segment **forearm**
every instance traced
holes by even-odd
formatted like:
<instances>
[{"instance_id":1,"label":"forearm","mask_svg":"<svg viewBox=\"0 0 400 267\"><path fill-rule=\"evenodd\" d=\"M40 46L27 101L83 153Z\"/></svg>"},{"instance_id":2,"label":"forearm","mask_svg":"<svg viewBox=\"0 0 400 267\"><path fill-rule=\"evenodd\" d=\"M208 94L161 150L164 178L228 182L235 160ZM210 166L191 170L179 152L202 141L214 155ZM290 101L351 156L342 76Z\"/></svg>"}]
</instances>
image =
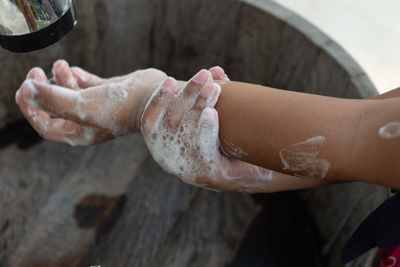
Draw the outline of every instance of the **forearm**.
<instances>
[{"instance_id":1,"label":"forearm","mask_svg":"<svg viewBox=\"0 0 400 267\"><path fill-rule=\"evenodd\" d=\"M381 117L376 117L375 121L367 119L369 123L365 125L365 117L369 110L376 109L384 105L378 101L370 100L349 100L290 92L260 86L233 82L222 85L223 89L216 107L219 113L220 125L220 138L223 149L231 156L263 167L292 175L308 176L311 172L317 179L318 173L328 179L348 181L365 181L389 185L386 181L380 179L379 172L384 170L392 175L395 170L388 171L385 164L386 157L380 162L374 161L372 154L360 157L366 150L366 132L377 147L382 142L378 134L379 124L386 120L394 120L389 115L381 113ZM320 164L319 168L327 167L326 175L323 171L314 170L309 166L303 169L296 167L301 159L306 164ZM287 152L285 157L300 155L296 162L284 162L285 158L282 158L282 151ZM315 137L316 145L309 147L305 145L293 146ZM373 149L385 154L395 150L382 147ZM299 153L302 149L309 153L303 159ZM238 147L243 152L238 154ZM315 158L309 157L315 154Z\"/></svg>"},{"instance_id":2,"label":"forearm","mask_svg":"<svg viewBox=\"0 0 400 267\"><path fill-rule=\"evenodd\" d=\"M372 103L369 103L367 108L360 123L360 129L357 136L361 141L357 151L358 159L355 163L353 172L356 178L361 177L363 181L380 184L400 189L400 167L399 163L400 159L400 141L399 98L392 98L390 99L377 100Z\"/></svg>"}]
</instances>

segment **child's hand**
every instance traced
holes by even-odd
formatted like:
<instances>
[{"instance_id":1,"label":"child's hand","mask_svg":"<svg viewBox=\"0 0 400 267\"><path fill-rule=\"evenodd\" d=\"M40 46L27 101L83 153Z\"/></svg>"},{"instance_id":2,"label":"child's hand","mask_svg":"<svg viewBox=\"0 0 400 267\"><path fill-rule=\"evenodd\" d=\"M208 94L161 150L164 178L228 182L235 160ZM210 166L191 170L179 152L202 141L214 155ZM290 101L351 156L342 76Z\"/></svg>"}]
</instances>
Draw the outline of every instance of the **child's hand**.
<instances>
[{"instance_id":1,"label":"child's hand","mask_svg":"<svg viewBox=\"0 0 400 267\"><path fill-rule=\"evenodd\" d=\"M207 188L221 190L254 192L265 191L266 184L270 184L274 178L286 176L226 156L220 152L218 114L214 107L220 94L221 88L214 80L227 80L227 77L221 68L216 67L208 71L202 70L188 82L184 88L180 90L174 78L167 78L153 95L146 108L142 118L142 131L147 145L156 162L167 172L177 176L187 183Z\"/></svg>"},{"instance_id":2,"label":"child's hand","mask_svg":"<svg viewBox=\"0 0 400 267\"><path fill-rule=\"evenodd\" d=\"M30 71L26 80L22 85L16 96L16 100L24 115L34 128L42 137L55 141L68 143L72 145L89 145L103 142L115 137L131 133L138 130L140 126L140 120L144 107L152 93L166 77L165 73L155 69L149 69L137 71L125 76L108 79L104 79L88 73L79 68L70 68L65 61L58 61L54 66L53 71L57 85L50 84L43 71L37 67Z\"/></svg>"}]
</instances>

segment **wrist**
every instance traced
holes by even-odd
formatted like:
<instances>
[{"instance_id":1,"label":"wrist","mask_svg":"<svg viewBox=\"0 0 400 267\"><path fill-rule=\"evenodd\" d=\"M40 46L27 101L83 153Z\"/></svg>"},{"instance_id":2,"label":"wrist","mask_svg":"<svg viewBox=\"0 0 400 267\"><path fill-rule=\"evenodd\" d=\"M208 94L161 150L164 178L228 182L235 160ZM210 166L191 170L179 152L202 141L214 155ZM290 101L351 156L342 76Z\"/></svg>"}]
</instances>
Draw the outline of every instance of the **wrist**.
<instances>
[{"instance_id":1,"label":"wrist","mask_svg":"<svg viewBox=\"0 0 400 267\"><path fill-rule=\"evenodd\" d=\"M396 188L400 188L400 169L398 152L400 149L400 136L393 136L389 137L384 134L385 126L389 125L394 122L399 122L398 115L400 110L399 100L395 98L390 99L368 101L364 111L364 118L359 125L358 137L361 138L357 147L355 166L355 174L357 180L376 184L384 185ZM391 135L397 131L389 131Z\"/></svg>"},{"instance_id":2,"label":"wrist","mask_svg":"<svg viewBox=\"0 0 400 267\"><path fill-rule=\"evenodd\" d=\"M338 112L339 118L332 134L335 138L335 142L331 145L332 153L336 163L332 166L335 171L330 174L330 179L342 181L360 181L367 182L367 177L364 172L365 166L365 152L368 151L368 141L369 137L366 136L369 118L373 112L373 105L374 103L369 100L344 100L348 103L340 109L344 112Z\"/></svg>"}]
</instances>

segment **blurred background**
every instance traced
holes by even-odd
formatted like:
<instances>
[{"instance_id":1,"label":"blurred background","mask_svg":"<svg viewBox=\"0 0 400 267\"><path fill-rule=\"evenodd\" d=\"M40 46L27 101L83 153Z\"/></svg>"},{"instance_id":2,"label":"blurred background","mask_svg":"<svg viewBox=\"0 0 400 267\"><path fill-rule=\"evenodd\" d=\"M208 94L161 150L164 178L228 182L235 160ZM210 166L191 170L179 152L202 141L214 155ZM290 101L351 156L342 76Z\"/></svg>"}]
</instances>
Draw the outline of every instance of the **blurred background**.
<instances>
[{"instance_id":1,"label":"blurred background","mask_svg":"<svg viewBox=\"0 0 400 267\"><path fill-rule=\"evenodd\" d=\"M379 1L371 0L287 0L274 0L279 3L304 17L315 25L337 42L357 61L370 77L380 93L382 93L400 86L400 20L399 16L400 12L400 1L396 0L383 0Z\"/></svg>"}]
</instances>

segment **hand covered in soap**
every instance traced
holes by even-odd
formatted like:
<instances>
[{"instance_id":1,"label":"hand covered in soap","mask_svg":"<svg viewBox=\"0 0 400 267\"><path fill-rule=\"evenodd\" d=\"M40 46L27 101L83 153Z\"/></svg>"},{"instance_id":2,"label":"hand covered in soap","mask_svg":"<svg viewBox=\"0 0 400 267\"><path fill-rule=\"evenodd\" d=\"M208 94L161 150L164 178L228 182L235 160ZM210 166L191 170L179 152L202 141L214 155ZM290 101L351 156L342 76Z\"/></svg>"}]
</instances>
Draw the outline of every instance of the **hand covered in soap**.
<instances>
[{"instance_id":1,"label":"hand covered in soap","mask_svg":"<svg viewBox=\"0 0 400 267\"><path fill-rule=\"evenodd\" d=\"M89 145L103 142L116 137L134 132L138 130L143 109L152 93L167 76L161 71L154 69L149 69L137 71L125 76L108 79L104 79L88 73L79 68L70 68L65 61L57 61L52 69L57 85L51 85L41 68L35 68L30 71L26 80L22 85L16 96L16 100L23 114L34 128L42 137L55 141L68 143L72 145Z\"/></svg>"},{"instance_id":2,"label":"hand covered in soap","mask_svg":"<svg viewBox=\"0 0 400 267\"><path fill-rule=\"evenodd\" d=\"M271 171L226 156L220 152L218 112L214 109L222 88L213 80L229 81L222 68L214 67L209 71L203 70L197 73L181 90L173 78L167 78L154 93L146 107L142 119L142 133L149 149L156 162L167 172L180 178L187 183L211 189L237 191L258 192L261 186L270 183L277 174Z\"/></svg>"}]
</instances>

